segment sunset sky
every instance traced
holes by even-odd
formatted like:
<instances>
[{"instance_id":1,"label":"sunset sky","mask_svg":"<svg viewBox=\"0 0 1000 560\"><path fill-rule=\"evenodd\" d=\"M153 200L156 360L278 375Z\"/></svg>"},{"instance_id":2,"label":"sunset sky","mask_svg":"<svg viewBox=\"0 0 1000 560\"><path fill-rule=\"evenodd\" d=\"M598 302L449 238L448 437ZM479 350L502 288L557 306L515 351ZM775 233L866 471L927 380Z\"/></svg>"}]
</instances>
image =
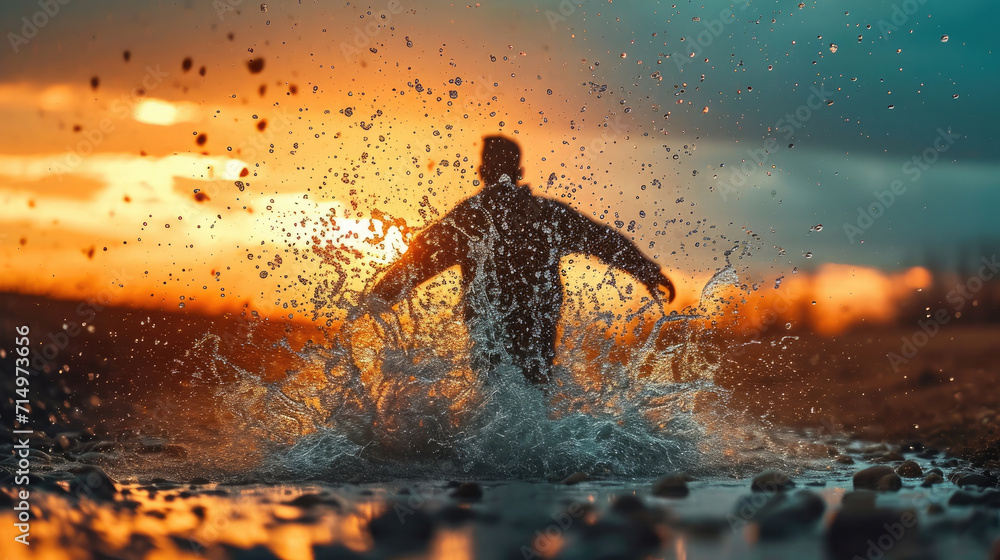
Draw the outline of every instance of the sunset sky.
<instances>
[{"instance_id":1,"label":"sunset sky","mask_svg":"<svg viewBox=\"0 0 1000 560\"><path fill-rule=\"evenodd\" d=\"M751 242L751 255L734 262L750 280L770 284L797 271L876 271L900 275L932 255L947 265L984 254L1000 235L997 219L996 55L984 23L993 6L919 4L743 2L696 5L643 2L350 3L217 1L61 3L52 15L34 2L9 2L0 7L0 28L8 39L0 52L0 204L0 289L76 298L108 289L120 301L142 306L233 308L244 302L270 310L303 304L323 274L313 247L331 241L363 256L346 267L354 290L405 247L399 225L417 229L479 189L474 182L481 136L501 131L522 143L527 182L541 195L564 199L585 214L626 231L684 287L689 304L704 280L725 263L724 251ZM881 196L888 209L865 218Z\"/></svg>"}]
</instances>

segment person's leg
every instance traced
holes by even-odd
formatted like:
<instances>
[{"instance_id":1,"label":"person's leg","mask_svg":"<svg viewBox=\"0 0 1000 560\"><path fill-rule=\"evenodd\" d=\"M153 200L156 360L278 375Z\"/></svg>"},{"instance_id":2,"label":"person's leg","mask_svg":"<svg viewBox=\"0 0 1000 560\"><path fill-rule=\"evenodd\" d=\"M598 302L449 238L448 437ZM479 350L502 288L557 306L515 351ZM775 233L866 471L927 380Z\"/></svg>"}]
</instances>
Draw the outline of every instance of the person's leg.
<instances>
[{"instance_id":1,"label":"person's leg","mask_svg":"<svg viewBox=\"0 0 1000 560\"><path fill-rule=\"evenodd\" d=\"M511 333L514 342L516 361L528 382L534 385L544 385L550 382L555 355L556 329L559 317L559 302L550 302L549 305L536 305L526 309L516 329Z\"/></svg>"}]
</instances>

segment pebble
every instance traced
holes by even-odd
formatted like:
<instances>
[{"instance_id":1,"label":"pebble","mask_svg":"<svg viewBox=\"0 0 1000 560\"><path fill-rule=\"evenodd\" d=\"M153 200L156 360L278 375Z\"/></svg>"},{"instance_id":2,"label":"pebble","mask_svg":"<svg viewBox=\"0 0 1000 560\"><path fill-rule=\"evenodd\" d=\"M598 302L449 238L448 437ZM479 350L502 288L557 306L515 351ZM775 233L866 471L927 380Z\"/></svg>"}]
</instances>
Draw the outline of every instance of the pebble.
<instances>
[{"instance_id":1,"label":"pebble","mask_svg":"<svg viewBox=\"0 0 1000 560\"><path fill-rule=\"evenodd\" d=\"M768 505L764 506L757 516L761 538L779 538L806 531L818 520L822 517L826 507L823 498L819 495L809 490L800 490L792 494L779 493L774 495Z\"/></svg>"},{"instance_id":2,"label":"pebble","mask_svg":"<svg viewBox=\"0 0 1000 560\"><path fill-rule=\"evenodd\" d=\"M278 558L266 545L258 545L248 549L233 547L226 544L221 547L228 552L227 557L231 560L278 560Z\"/></svg>"},{"instance_id":3,"label":"pebble","mask_svg":"<svg viewBox=\"0 0 1000 560\"><path fill-rule=\"evenodd\" d=\"M168 444L168 439L149 436L141 436L139 439L139 451L145 453L155 453L163 451L164 447Z\"/></svg>"},{"instance_id":4,"label":"pebble","mask_svg":"<svg viewBox=\"0 0 1000 560\"><path fill-rule=\"evenodd\" d=\"M892 473L881 478L877 483L876 490L882 492L894 492L900 490L902 487L902 479L896 473Z\"/></svg>"},{"instance_id":5,"label":"pebble","mask_svg":"<svg viewBox=\"0 0 1000 560\"><path fill-rule=\"evenodd\" d=\"M446 524L452 525L456 525L470 521L476 518L476 513L470 508L464 505L454 503L445 505L441 510L437 512L436 517Z\"/></svg>"},{"instance_id":6,"label":"pebble","mask_svg":"<svg viewBox=\"0 0 1000 560\"><path fill-rule=\"evenodd\" d=\"M927 475L921 485L923 487L930 487L936 484L942 483L944 480L940 474L931 472Z\"/></svg>"},{"instance_id":7,"label":"pebble","mask_svg":"<svg viewBox=\"0 0 1000 560\"><path fill-rule=\"evenodd\" d=\"M795 484L787 473L775 470L765 470L756 476L751 483L751 490L755 492L771 492L784 491L794 487Z\"/></svg>"},{"instance_id":8,"label":"pebble","mask_svg":"<svg viewBox=\"0 0 1000 560\"><path fill-rule=\"evenodd\" d=\"M560 482L560 484L569 485L573 485L582 482L590 481L591 479L588 475L582 472L576 472L567 477Z\"/></svg>"},{"instance_id":9,"label":"pebble","mask_svg":"<svg viewBox=\"0 0 1000 560\"><path fill-rule=\"evenodd\" d=\"M914 460L908 460L897 466L895 471L900 477L907 478L919 478L923 476L922 468Z\"/></svg>"},{"instance_id":10,"label":"pebble","mask_svg":"<svg viewBox=\"0 0 1000 560\"><path fill-rule=\"evenodd\" d=\"M79 473L70 482L70 493L78 497L85 497L94 500L113 500L118 492L114 483L110 477L100 467L92 466L86 467L79 467L74 471Z\"/></svg>"},{"instance_id":11,"label":"pebble","mask_svg":"<svg viewBox=\"0 0 1000 560\"><path fill-rule=\"evenodd\" d=\"M331 506L336 508L340 506L339 501L329 496L321 494L312 493L310 494L303 494L285 503L286 504L304 509L308 509L319 506L326 505Z\"/></svg>"},{"instance_id":12,"label":"pebble","mask_svg":"<svg viewBox=\"0 0 1000 560\"><path fill-rule=\"evenodd\" d=\"M960 517L952 516L940 520L929 528L929 533L943 536L948 535L961 535L983 539L983 537L995 535L1000 527L1000 518L997 513L978 508L974 508L966 514Z\"/></svg>"},{"instance_id":13,"label":"pebble","mask_svg":"<svg viewBox=\"0 0 1000 560\"><path fill-rule=\"evenodd\" d=\"M904 461L905 459L902 454L895 451L891 451L880 456L874 458L874 462L881 463L892 463Z\"/></svg>"},{"instance_id":14,"label":"pebble","mask_svg":"<svg viewBox=\"0 0 1000 560\"><path fill-rule=\"evenodd\" d=\"M857 490L852 492L847 492L843 495L841 503L842 508L866 510L871 510L875 508L876 496L874 492L867 490Z\"/></svg>"},{"instance_id":15,"label":"pebble","mask_svg":"<svg viewBox=\"0 0 1000 560\"><path fill-rule=\"evenodd\" d=\"M971 486L975 486L983 488L993 487L996 486L996 481L982 474L970 473L972 474L965 474L959 477L954 481L956 485L960 487Z\"/></svg>"},{"instance_id":16,"label":"pebble","mask_svg":"<svg viewBox=\"0 0 1000 560\"><path fill-rule=\"evenodd\" d=\"M610 509L616 513L627 516L640 512L645 510L645 506L640 498L634 495L626 494L616 499L612 504Z\"/></svg>"},{"instance_id":17,"label":"pebble","mask_svg":"<svg viewBox=\"0 0 1000 560\"><path fill-rule=\"evenodd\" d=\"M991 490L978 494L969 493L961 490L954 493L948 501L948 505L955 506L966 506L983 505L993 508L1000 508L1000 491Z\"/></svg>"},{"instance_id":18,"label":"pebble","mask_svg":"<svg viewBox=\"0 0 1000 560\"><path fill-rule=\"evenodd\" d=\"M408 551L413 552L426 548L435 533L435 527L433 519L425 511L411 508L404 503L391 504L384 513L371 521L368 528L374 542L378 546L398 552Z\"/></svg>"},{"instance_id":19,"label":"pebble","mask_svg":"<svg viewBox=\"0 0 1000 560\"><path fill-rule=\"evenodd\" d=\"M483 491L481 486L474 482L469 482L461 484L451 492L451 496L464 501L479 501L483 495Z\"/></svg>"},{"instance_id":20,"label":"pebble","mask_svg":"<svg viewBox=\"0 0 1000 560\"><path fill-rule=\"evenodd\" d=\"M587 557L620 558L637 558L646 557L648 553L662 545L662 539L653 526L641 517L637 516L632 518L628 521L612 518L601 519L591 525L584 524L581 528L583 541ZM529 557L518 554L516 558Z\"/></svg>"},{"instance_id":21,"label":"pebble","mask_svg":"<svg viewBox=\"0 0 1000 560\"><path fill-rule=\"evenodd\" d=\"M363 556L344 546L338 544L336 545L314 545L312 548L312 557L319 559L354 560L363 558Z\"/></svg>"},{"instance_id":22,"label":"pebble","mask_svg":"<svg viewBox=\"0 0 1000 560\"><path fill-rule=\"evenodd\" d=\"M682 498L688 496L689 490L687 483L687 477L683 475L669 475L658 480L654 483L652 491L654 496L669 498Z\"/></svg>"},{"instance_id":23,"label":"pebble","mask_svg":"<svg viewBox=\"0 0 1000 560\"><path fill-rule=\"evenodd\" d=\"M911 544L918 521L916 511L898 511L884 508L866 509L842 508L835 516L827 531L826 538L827 547L834 558L882 558L886 549L892 549L893 557L907 557L914 552Z\"/></svg>"},{"instance_id":24,"label":"pebble","mask_svg":"<svg viewBox=\"0 0 1000 560\"><path fill-rule=\"evenodd\" d=\"M899 476L889 466L873 466L857 472L853 478L853 483L855 490L864 489L882 491L893 491L898 490L902 487L902 482Z\"/></svg>"},{"instance_id":25,"label":"pebble","mask_svg":"<svg viewBox=\"0 0 1000 560\"><path fill-rule=\"evenodd\" d=\"M733 530L734 526L729 522L724 519L704 518L699 518L695 518L687 519L683 518L673 521L671 525L686 534L698 539L711 540L716 539Z\"/></svg>"}]
</instances>

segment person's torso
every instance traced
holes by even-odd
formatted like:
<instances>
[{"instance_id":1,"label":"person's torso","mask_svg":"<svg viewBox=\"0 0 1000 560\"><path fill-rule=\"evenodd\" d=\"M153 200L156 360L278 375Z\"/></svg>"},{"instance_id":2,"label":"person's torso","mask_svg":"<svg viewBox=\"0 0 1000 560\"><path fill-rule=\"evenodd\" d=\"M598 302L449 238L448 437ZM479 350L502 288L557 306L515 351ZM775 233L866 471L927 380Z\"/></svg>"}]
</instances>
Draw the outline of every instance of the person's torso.
<instances>
[{"instance_id":1,"label":"person's torso","mask_svg":"<svg viewBox=\"0 0 1000 560\"><path fill-rule=\"evenodd\" d=\"M462 261L463 285L485 291L491 301L505 305L541 304L547 300L561 299L561 285L559 280L560 260L561 255L557 244L558 234L551 210L545 200L532 196L527 186L521 187L494 185L468 200L466 216L456 216L456 227L465 228L468 235L468 256Z\"/></svg>"}]
</instances>

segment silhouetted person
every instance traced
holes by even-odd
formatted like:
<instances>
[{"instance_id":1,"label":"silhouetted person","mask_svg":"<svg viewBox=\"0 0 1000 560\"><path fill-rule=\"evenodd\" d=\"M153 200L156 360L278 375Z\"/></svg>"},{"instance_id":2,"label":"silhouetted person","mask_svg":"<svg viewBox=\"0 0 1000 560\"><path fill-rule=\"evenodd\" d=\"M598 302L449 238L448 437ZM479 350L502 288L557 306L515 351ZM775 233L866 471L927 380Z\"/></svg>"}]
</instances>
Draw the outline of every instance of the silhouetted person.
<instances>
[{"instance_id":1,"label":"silhouetted person","mask_svg":"<svg viewBox=\"0 0 1000 560\"><path fill-rule=\"evenodd\" d=\"M458 265L461 269L465 317L471 327L479 321L487 322L486 329L492 328L528 381L534 384L547 383L555 355L556 330L563 298L560 276L560 258L573 253L594 255L609 265L626 271L647 287L655 299L662 298L659 287L667 288L668 302L674 299L674 288L657 264L643 255L627 238L614 229L589 219L563 203L532 195L528 187L513 182L521 179L520 150L516 142L501 136L484 137L480 174L484 187L479 193L463 201L445 216L417 234L402 257L392 265L373 289L372 295L390 305L404 297L415 287L452 266Z\"/></svg>"}]
</instances>

